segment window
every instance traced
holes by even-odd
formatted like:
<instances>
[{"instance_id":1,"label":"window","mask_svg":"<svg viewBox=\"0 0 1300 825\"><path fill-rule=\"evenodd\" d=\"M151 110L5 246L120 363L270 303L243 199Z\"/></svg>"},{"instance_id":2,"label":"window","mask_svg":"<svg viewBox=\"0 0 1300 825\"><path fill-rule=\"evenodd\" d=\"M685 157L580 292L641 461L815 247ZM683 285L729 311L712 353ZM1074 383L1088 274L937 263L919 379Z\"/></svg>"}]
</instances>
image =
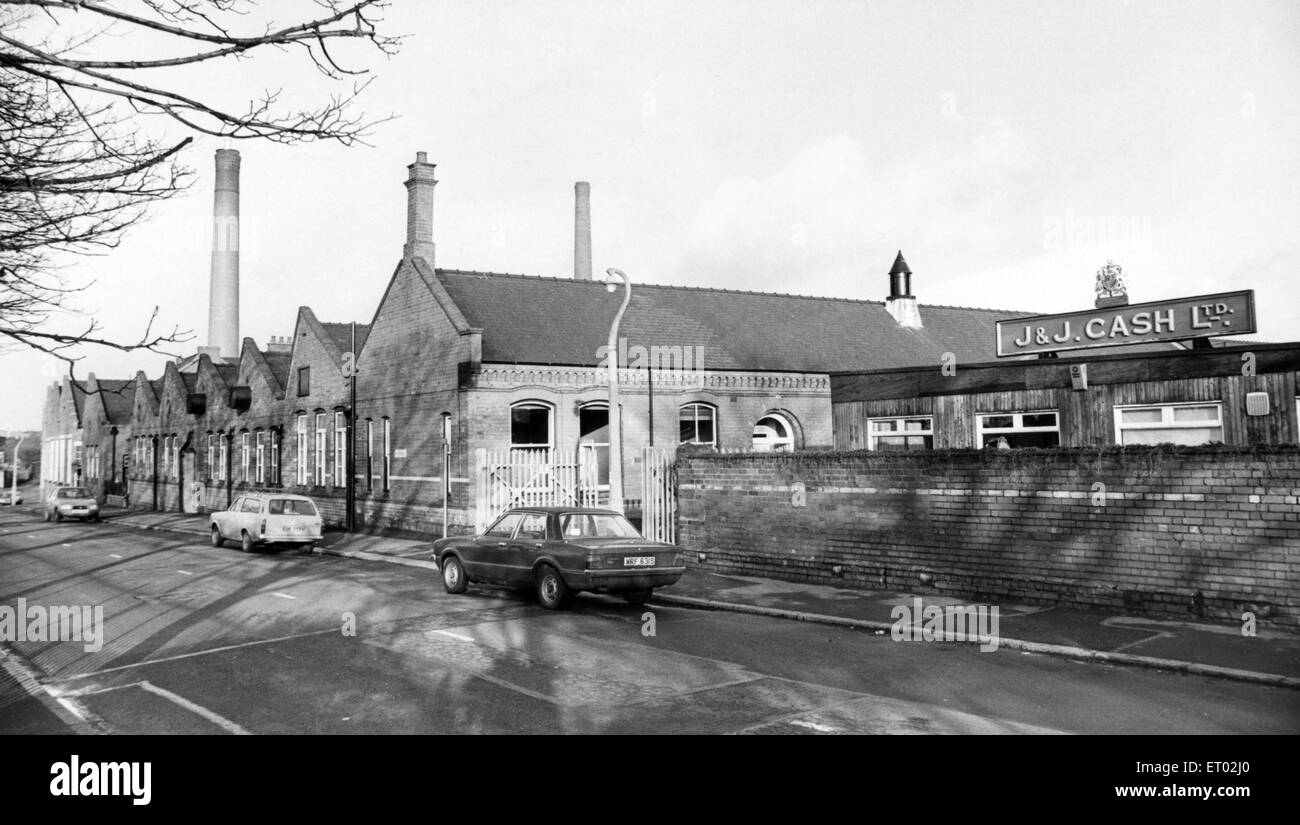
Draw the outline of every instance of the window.
<instances>
[{"instance_id":1,"label":"window","mask_svg":"<svg viewBox=\"0 0 1300 825\"><path fill-rule=\"evenodd\" d=\"M257 514L261 513L263 504L261 500L255 496L251 496L243 499L243 504L240 512L252 514Z\"/></svg>"},{"instance_id":2,"label":"window","mask_svg":"<svg viewBox=\"0 0 1300 825\"><path fill-rule=\"evenodd\" d=\"M347 468L347 420L345 414L337 410L334 415L334 461L335 467L334 484L335 488L344 487Z\"/></svg>"},{"instance_id":3,"label":"window","mask_svg":"<svg viewBox=\"0 0 1300 825\"><path fill-rule=\"evenodd\" d=\"M775 414L765 416L757 422L752 434L752 448L756 451L791 451L794 447L794 431L789 421L783 416Z\"/></svg>"},{"instance_id":4,"label":"window","mask_svg":"<svg viewBox=\"0 0 1300 825\"><path fill-rule=\"evenodd\" d=\"M268 515L291 515L314 516L318 514L316 509L311 501L303 499L272 499L268 504Z\"/></svg>"},{"instance_id":5,"label":"window","mask_svg":"<svg viewBox=\"0 0 1300 825\"><path fill-rule=\"evenodd\" d=\"M308 479L308 464L309 460L307 430L307 414L299 414L296 419L297 485L306 486Z\"/></svg>"},{"instance_id":6,"label":"window","mask_svg":"<svg viewBox=\"0 0 1300 825\"><path fill-rule=\"evenodd\" d=\"M256 435L255 479L257 484L266 484L266 433L259 430Z\"/></svg>"},{"instance_id":7,"label":"window","mask_svg":"<svg viewBox=\"0 0 1300 825\"><path fill-rule=\"evenodd\" d=\"M365 470L366 486L368 491L373 490L373 464L374 442L374 431L373 420L367 418L366 423L366 466Z\"/></svg>"},{"instance_id":8,"label":"window","mask_svg":"<svg viewBox=\"0 0 1300 825\"><path fill-rule=\"evenodd\" d=\"M537 450L550 448L552 443L552 424L551 407L537 403L523 403L511 406L511 449Z\"/></svg>"},{"instance_id":9,"label":"window","mask_svg":"<svg viewBox=\"0 0 1300 825\"><path fill-rule=\"evenodd\" d=\"M229 435L223 433L217 435L219 443L217 474L217 480L223 482L227 480L227 469L230 463L229 459L230 441Z\"/></svg>"},{"instance_id":10,"label":"window","mask_svg":"<svg viewBox=\"0 0 1300 825\"><path fill-rule=\"evenodd\" d=\"M274 485L281 485L280 468L280 432L279 428L270 430L270 453L269 457L270 469L269 482Z\"/></svg>"},{"instance_id":11,"label":"window","mask_svg":"<svg viewBox=\"0 0 1300 825\"><path fill-rule=\"evenodd\" d=\"M523 514L517 513L508 513L502 517L485 532L485 536L500 538L507 538L511 537L516 526L522 518Z\"/></svg>"},{"instance_id":12,"label":"window","mask_svg":"<svg viewBox=\"0 0 1300 825\"><path fill-rule=\"evenodd\" d=\"M916 450L927 450L933 448L933 419L929 417L911 417L907 418L872 419L868 423L868 448L872 450L891 450L895 451Z\"/></svg>"},{"instance_id":13,"label":"window","mask_svg":"<svg viewBox=\"0 0 1300 825\"><path fill-rule=\"evenodd\" d=\"M300 367L297 372L297 397L309 396L310 392L310 367Z\"/></svg>"},{"instance_id":14,"label":"window","mask_svg":"<svg viewBox=\"0 0 1300 825\"><path fill-rule=\"evenodd\" d=\"M1135 445L1169 443L1181 445L1194 445L1223 441L1222 411L1219 403L1199 403L1115 408L1116 439L1120 445Z\"/></svg>"},{"instance_id":15,"label":"window","mask_svg":"<svg viewBox=\"0 0 1300 825\"><path fill-rule=\"evenodd\" d=\"M579 433L580 465L583 475L583 485L593 485L599 489L608 489L610 469L609 440L609 412L607 403L593 403L582 406L579 410Z\"/></svg>"},{"instance_id":16,"label":"window","mask_svg":"<svg viewBox=\"0 0 1300 825\"><path fill-rule=\"evenodd\" d=\"M252 460L251 447L251 436L249 432L245 431L240 433L240 456L241 468L240 481L247 484L251 479L251 464Z\"/></svg>"},{"instance_id":17,"label":"window","mask_svg":"<svg viewBox=\"0 0 1300 825\"><path fill-rule=\"evenodd\" d=\"M217 447L216 440L216 435L208 432L207 437L206 462L206 477L208 481L212 481L216 476Z\"/></svg>"},{"instance_id":18,"label":"window","mask_svg":"<svg viewBox=\"0 0 1300 825\"><path fill-rule=\"evenodd\" d=\"M325 413L319 411L315 416L315 463L314 486L325 486L328 470L327 433L327 418Z\"/></svg>"},{"instance_id":19,"label":"window","mask_svg":"<svg viewBox=\"0 0 1300 825\"><path fill-rule=\"evenodd\" d=\"M390 491L391 462L392 453L391 446L391 421L386 416L383 420L382 435L383 461L382 459L382 490L386 493Z\"/></svg>"},{"instance_id":20,"label":"window","mask_svg":"<svg viewBox=\"0 0 1300 825\"><path fill-rule=\"evenodd\" d=\"M981 446L999 446L1003 440L1011 448L1034 447L1056 447L1060 445L1058 414L1055 410L1018 413L984 413L976 415L976 429L977 443Z\"/></svg>"},{"instance_id":21,"label":"window","mask_svg":"<svg viewBox=\"0 0 1300 825\"><path fill-rule=\"evenodd\" d=\"M715 419L716 415L714 408L710 405L697 403L683 405L680 409L679 416L679 443L686 444L708 445L712 446L716 445Z\"/></svg>"},{"instance_id":22,"label":"window","mask_svg":"<svg viewBox=\"0 0 1300 825\"><path fill-rule=\"evenodd\" d=\"M518 539L545 540L547 532L547 516L539 513L524 514L520 524L517 535Z\"/></svg>"}]
</instances>

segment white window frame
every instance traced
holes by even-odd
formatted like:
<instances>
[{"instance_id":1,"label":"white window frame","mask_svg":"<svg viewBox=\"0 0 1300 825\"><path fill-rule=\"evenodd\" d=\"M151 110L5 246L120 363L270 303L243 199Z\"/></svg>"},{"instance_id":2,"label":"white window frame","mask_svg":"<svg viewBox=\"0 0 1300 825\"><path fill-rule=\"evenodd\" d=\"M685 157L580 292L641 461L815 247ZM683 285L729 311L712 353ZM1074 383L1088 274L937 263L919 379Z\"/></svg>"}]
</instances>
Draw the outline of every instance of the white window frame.
<instances>
[{"instance_id":1,"label":"white window frame","mask_svg":"<svg viewBox=\"0 0 1300 825\"><path fill-rule=\"evenodd\" d=\"M751 432L751 450L758 452L790 452L795 449L796 433L794 426L787 414L772 412L762 415L756 422ZM786 436L782 438L775 438L761 443L755 440L755 436L761 423L769 418L779 422L786 429ZM716 417L714 422L716 435Z\"/></svg>"},{"instance_id":2,"label":"white window frame","mask_svg":"<svg viewBox=\"0 0 1300 825\"><path fill-rule=\"evenodd\" d=\"M1213 401L1181 402L1156 404L1133 404L1117 405L1113 407L1114 444L1123 446L1123 431L1128 430L1218 429L1220 433L1219 443L1223 443L1226 434L1223 416L1223 403L1219 400ZM1218 418L1212 423L1207 420L1176 422L1174 418L1174 409L1179 408L1198 408L1207 408L1214 407ZM1122 424L1122 413L1128 411L1161 409L1161 422Z\"/></svg>"},{"instance_id":3,"label":"white window frame","mask_svg":"<svg viewBox=\"0 0 1300 825\"><path fill-rule=\"evenodd\" d=\"M391 431L391 419L387 417L383 417L382 436L383 455L382 466L382 489L384 493L390 492L391 472L392 446Z\"/></svg>"},{"instance_id":4,"label":"white window frame","mask_svg":"<svg viewBox=\"0 0 1300 825\"><path fill-rule=\"evenodd\" d=\"M223 482L227 481L227 468L229 464L230 442L229 434L221 433L218 436L218 453L217 480Z\"/></svg>"},{"instance_id":5,"label":"white window frame","mask_svg":"<svg viewBox=\"0 0 1300 825\"><path fill-rule=\"evenodd\" d=\"M281 435L279 428L271 428L269 438L270 445L269 468L269 483L276 485L281 485L280 467Z\"/></svg>"},{"instance_id":6,"label":"white window frame","mask_svg":"<svg viewBox=\"0 0 1300 825\"><path fill-rule=\"evenodd\" d=\"M593 488L599 491L607 491L609 487L609 473L613 471L610 462L610 445L608 435L604 441L596 441L588 437L581 436L581 430L579 426L579 466L592 468L594 475L594 479L583 479L584 484L591 480ZM581 421L581 410L605 410L607 417L607 435L611 430L611 422L609 418L609 405L607 401L594 401L581 404L579 411L579 421ZM604 450L607 469L606 476L602 482L599 476L600 452ZM584 457L589 453L591 457Z\"/></svg>"},{"instance_id":7,"label":"white window frame","mask_svg":"<svg viewBox=\"0 0 1300 825\"><path fill-rule=\"evenodd\" d=\"M262 430L257 430L255 434L255 482L260 485L266 483L266 432Z\"/></svg>"},{"instance_id":8,"label":"white window frame","mask_svg":"<svg viewBox=\"0 0 1300 825\"><path fill-rule=\"evenodd\" d=\"M334 461L335 465L334 488L341 488L345 485L346 466L347 430L345 413L341 411L334 411Z\"/></svg>"},{"instance_id":9,"label":"white window frame","mask_svg":"<svg viewBox=\"0 0 1300 825\"><path fill-rule=\"evenodd\" d=\"M247 430L240 433L241 482L246 483L250 481L252 456L251 451L251 435Z\"/></svg>"},{"instance_id":10,"label":"white window frame","mask_svg":"<svg viewBox=\"0 0 1300 825\"><path fill-rule=\"evenodd\" d=\"M371 419L366 419L366 486L368 491L373 491L374 449L374 421Z\"/></svg>"},{"instance_id":11,"label":"white window frame","mask_svg":"<svg viewBox=\"0 0 1300 825\"><path fill-rule=\"evenodd\" d=\"M206 461L206 478L209 482L215 479L216 458L217 457L216 436L214 433L208 433L207 438Z\"/></svg>"},{"instance_id":12,"label":"white window frame","mask_svg":"<svg viewBox=\"0 0 1300 825\"><path fill-rule=\"evenodd\" d=\"M719 411L716 405L701 401L693 401L679 405L677 418L678 444L688 444L698 446L708 446L716 448L718 444ZM704 408L710 410L712 415L712 441L704 442L694 439L687 441L680 441L680 423L682 419L682 414L688 407L694 410L693 420L696 437L698 437L698 425L699 419L698 408Z\"/></svg>"},{"instance_id":13,"label":"white window frame","mask_svg":"<svg viewBox=\"0 0 1300 825\"><path fill-rule=\"evenodd\" d=\"M913 437L930 437L930 447L924 449L934 449L934 420L933 415L926 415L892 416L869 418L867 422L867 449L874 451L879 448L879 439L884 438ZM877 431L875 426L879 423L895 423L904 425L913 421L926 421L926 427L918 430L901 429Z\"/></svg>"},{"instance_id":14,"label":"white window frame","mask_svg":"<svg viewBox=\"0 0 1300 825\"><path fill-rule=\"evenodd\" d=\"M1057 434L1057 447L1061 446L1060 429L1060 411L1056 409L1037 409L1012 412L996 411L984 411L975 413L975 431L977 447L984 448L990 437L1014 433L1042 433L1053 432ZM1029 415L1045 415L1050 414L1055 417L1055 425L1048 427L1027 427L1023 425L1023 417ZM1009 428L985 428L982 423L984 418L991 416L1013 416L1013 426Z\"/></svg>"},{"instance_id":15,"label":"white window frame","mask_svg":"<svg viewBox=\"0 0 1300 825\"><path fill-rule=\"evenodd\" d=\"M325 486L329 463L328 444L327 413L317 412L315 416L315 443L314 486L321 487Z\"/></svg>"},{"instance_id":16,"label":"white window frame","mask_svg":"<svg viewBox=\"0 0 1300 825\"><path fill-rule=\"evenodd\" d=\"M545 450L549 452L554 447L555 437L555 407L551 404L536 400L529 400L512 403L509 408L510 412L510 451L534 451ZM545 410L547 416L547 443L523 444L515 444L513 436L513 425L514 411L525 409Z\"/></svg>"},{"instance_id":17,"label":"white window frame","mask_svg":"<svg viewBox=\"0 0 1300 825\"><path fill-rule=\"evenodd\" d=\"M296 416L296 436L297 464L296 481L299 486L306 486L309 478L308 468L309 464L309 458L307 428L307 413L301 413Z\"/></svg>"}]
</instances>

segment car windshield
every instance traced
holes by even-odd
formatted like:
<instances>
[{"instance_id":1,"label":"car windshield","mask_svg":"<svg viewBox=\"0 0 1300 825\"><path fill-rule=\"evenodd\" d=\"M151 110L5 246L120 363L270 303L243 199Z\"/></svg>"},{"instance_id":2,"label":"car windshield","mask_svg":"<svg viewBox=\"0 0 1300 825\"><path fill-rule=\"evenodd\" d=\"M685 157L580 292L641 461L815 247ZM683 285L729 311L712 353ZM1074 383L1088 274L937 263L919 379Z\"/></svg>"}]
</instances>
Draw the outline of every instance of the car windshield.
<instances>
[{"instance_id":1,"label":"car windshield","mask_svg":"<svg viewBox=\"0 0 1300 825\"><path fill-rule=\"evenodd\" d=\"M640 534L623 516L616 514L582 513L569 513L561 516L560 521L562 532L565 538L640 538Z\"/></svg>"},{"instance_id":2,"label":"car windshield","mask_svg":"<svg viewBox=\"0 0 1300 825\"><path fill-rule=\"evenodd\" d=\"M72 488L63 488L58 491L58 497L71 499L80 498L89 498L91 494L84 488L74 487Z\"/></svg>"},{"instance_id":3,"label":"car windshield","mask_svg":"<svg viewBox=\"0 0 1300 825\"><path fill-rule=\"evenodd\" d=\"M285 515L316 516L317 512L312 502L307 500L291 499L272 499L267 512L272 515Z\"/></svg>"}]
</instances>

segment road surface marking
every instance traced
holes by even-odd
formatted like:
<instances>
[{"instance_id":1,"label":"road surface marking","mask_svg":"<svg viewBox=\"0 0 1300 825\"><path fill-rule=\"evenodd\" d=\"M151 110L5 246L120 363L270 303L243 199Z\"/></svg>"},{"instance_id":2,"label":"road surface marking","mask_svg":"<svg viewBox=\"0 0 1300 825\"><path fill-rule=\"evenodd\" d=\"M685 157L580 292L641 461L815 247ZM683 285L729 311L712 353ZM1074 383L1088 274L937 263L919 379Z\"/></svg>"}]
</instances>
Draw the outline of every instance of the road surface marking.
<instances>
[{"instance_id":1,"label":"road surface marking","mask_svg":"<svg viewBox=\"0 0 1300 825\"><path fill-rule=\"evenodd\" d=\"M124 558L119 554L109 554L110 559L111 558L118 559Z\"/></svg>"},{"instance_id":2,"label":"road surface marking","mask_svg":"<svg viewBox=\"0 0 1300 825\"><path fill-rule=\"evenodd\" d=\"M292 595L280 592L272 592L271 595L279 597L284 599L295 600L298 598Z\"/></svg>"},{"instance_id":3,"label":"road surface marking","mask_svg":"<svg viewBox=\"0 0 1300 825\"><path fill-rule=\"evenodd\" d=\"M68 543L62 543L61 546L67 548L67 547L71 547L72 545Z\"/></svg>"},{"instance_id":4,"label":"road surface marking","mask_svg":"<svg viewBox=\"0 0 1300 825\"><path fill-rule=\"evenodd\" d=\"M178 568L177 572L183 575L192 576L193 574L192 572L184 570L179 570Z\"/></svg>"},{"instance_id":5,"label":"road surface marking","mask_svg":"<svg viewBox=\"0 0 1300 825\"><path fill-rule=\"evenodd\" d=\"M140 688L163 697L215 724L233 735L250 735L250 732L240 726L236 723L214 712L176 694L151 684L147 681L138 682Z\"/></svg>"},{"instance_id":6,"label":"road surface marking","mask_svg":"<svg viewBox=\"0 0 1300 825\"><path fill-rule=\"evenodd\" d=\"M800 719L790 720L789 724L800 727L807 728L820 733L833 733L838 729L833 726L827 725Z\"/></svg>"},{"instance_id":7,"label":"road surface marking","mask_svg":"<svg viewBox=\"0 0 1300 825\"><path fill-rule=\"evenodd\" d=\"M131 664L113 667L67 677L64 681L73 681L103 674L111 673L146 666L164 663L254 646L305 638L318 635L333 634L339 634L339 628L335 626L328 629L290 635L269 639L224 646L173 656L147 660Z\"/></svg>"},{"instance_id":8,"label":"road surface marking","mask_svg":"<svg viewBox=\"0 0 1300 825\"><path fill-rule=\"evenodd\" d=\"M435 630L434 633L459 640L473 643L477 643L477 640L472 637L466 635L460 634L445 630Z\"/></svg>"},{"instance_id":9,"label":"road surface marking","mask_svg":"<svg viewBox=\"0 0 1300 825\"><path fill-rule=\"evenodd\" d=\"M87 719L78 705L69 698L58 698L56 701L75 717L84 723Z\"/></svg>"}]
</instances>

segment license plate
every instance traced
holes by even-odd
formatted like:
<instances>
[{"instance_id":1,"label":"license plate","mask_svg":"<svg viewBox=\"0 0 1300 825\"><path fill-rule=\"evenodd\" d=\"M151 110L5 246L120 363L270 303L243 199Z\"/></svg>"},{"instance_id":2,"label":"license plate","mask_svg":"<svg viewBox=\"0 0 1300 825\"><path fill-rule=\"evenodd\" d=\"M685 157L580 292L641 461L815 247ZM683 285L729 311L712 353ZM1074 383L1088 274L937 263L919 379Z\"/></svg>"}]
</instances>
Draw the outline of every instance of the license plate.
<instances>
[{"instance_id":1,"label":"license plate","mask_svg":"<svg viewBox=\"0 0 1300 825\"><path fill-rule=\"evenodd\" d=\"M655 566L655 556L634 556L632 557L625 557L623 561L625 567L642 567Z\"/></svg>"}]
</instances>

